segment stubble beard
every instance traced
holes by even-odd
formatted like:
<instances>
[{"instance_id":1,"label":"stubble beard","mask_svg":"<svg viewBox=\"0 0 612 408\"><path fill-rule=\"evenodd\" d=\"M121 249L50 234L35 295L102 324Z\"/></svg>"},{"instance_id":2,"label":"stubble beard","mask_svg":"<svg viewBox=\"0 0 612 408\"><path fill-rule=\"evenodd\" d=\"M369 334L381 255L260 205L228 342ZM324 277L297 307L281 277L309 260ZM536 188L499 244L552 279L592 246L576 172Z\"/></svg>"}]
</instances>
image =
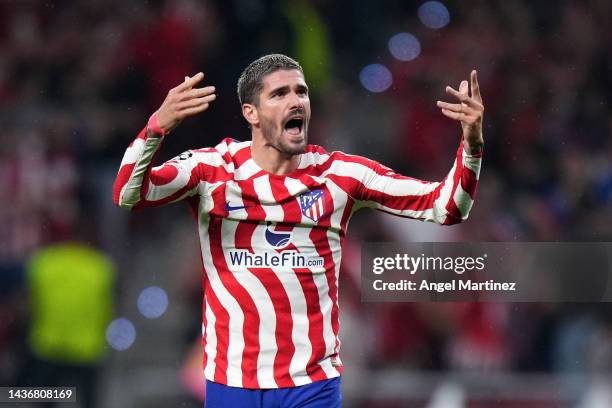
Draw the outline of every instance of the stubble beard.
<instances>
[{"instance_id":1,"label":"stubble beard","mask_svg":"<svg viewBox=\"0 0 612 408\"><path fill-rule=\"evenodd\" d=\"M307 141L307 122L305 121L303 125L304 138L302 142L298 144L291 143L283 138L282 136L284 129L280 128L270 121L262 117L261 120L261 128L263 136L267 143L269 145L280 152L290 156L298 155L303 153L306 151Z\"/></svg>"}]
</instances>

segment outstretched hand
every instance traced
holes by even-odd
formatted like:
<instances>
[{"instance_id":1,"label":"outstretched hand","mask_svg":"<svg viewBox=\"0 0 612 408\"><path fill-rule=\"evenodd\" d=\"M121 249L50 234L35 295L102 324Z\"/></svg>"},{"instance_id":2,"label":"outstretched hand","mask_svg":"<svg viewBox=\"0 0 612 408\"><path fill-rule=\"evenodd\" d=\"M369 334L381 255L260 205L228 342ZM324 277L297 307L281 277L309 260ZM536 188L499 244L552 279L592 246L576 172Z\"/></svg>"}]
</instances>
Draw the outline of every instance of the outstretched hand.
<instances>
[{"instance_id":1,"label":"outstretched hand","mask_svg":"<svg viewBox=\"0 0 612 408\"><path fill-rule=\"evenodd\" d=\"M438 101L437 105L445 116L461 122L463 133L465 150L470 154L480 152L484 143L482 128L484 107L477 78L477 73L475 69L470 73L471 91L471 96L469 90L468 81L462 81L458 91L449 86L446 87L446 92L457 99L461 103L451 103Z\"/></svg>"},{"instance_id":2,"label":"outstretched hand","mask_svg":"<svg viewBox=\"0 0 612 408\"><path fill-rule=\"evenodd\" d=\"M215 90L215 86L208 86L201 88L193 88L203 79L204 74L200 72L192 77L186 76L184 82L169 91L167 96L162 104L156 113L157 123L164 131L168 132L178 126L183 119L195 115L208 109L210 103L216 99Z\"/></svg>"}]
</instances>

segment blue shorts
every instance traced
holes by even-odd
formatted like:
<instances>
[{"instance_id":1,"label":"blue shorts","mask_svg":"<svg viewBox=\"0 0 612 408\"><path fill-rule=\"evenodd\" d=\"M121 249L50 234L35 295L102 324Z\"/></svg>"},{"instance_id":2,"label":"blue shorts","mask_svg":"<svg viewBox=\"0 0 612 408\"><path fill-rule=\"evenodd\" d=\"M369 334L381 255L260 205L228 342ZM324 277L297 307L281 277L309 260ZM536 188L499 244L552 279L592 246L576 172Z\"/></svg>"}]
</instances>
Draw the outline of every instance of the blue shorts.
<instances>
[{"instance_id":1,"label":"blue shorts","mask_svg":"<svg viewBox=\"0 0 612 408\"><path fill-rule=\"evenodd\" d=\"M237 407L252 408L340 408L342 399L340 388L340 376L336 378L314 382L306 385L288 388L268 389L248 389L229 386L206 380L206 395L205 408L233 408Z\"/></svg>"}]
</instances>

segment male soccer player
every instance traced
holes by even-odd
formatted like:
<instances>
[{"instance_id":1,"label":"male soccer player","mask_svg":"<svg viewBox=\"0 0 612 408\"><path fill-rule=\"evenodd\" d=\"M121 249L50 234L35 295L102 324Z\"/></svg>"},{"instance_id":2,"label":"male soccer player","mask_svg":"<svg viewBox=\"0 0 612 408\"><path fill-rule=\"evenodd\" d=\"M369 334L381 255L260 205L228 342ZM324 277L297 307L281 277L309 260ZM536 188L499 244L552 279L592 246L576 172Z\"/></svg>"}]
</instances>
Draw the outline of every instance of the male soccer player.
<instances>
[{"instance_id":1,"label":"male soccer player","mask_svg":"<svg viewBox=\"0 0 612 408\"><path fill-rule=\"evenodd\" d=\"M165 137L184 119L206 110L216 97L213 86L195 88L204 76L199 73L170 90L166 99L126 151L114 187L114 202L122 207L134 209L186 200L197 217L204 276L203 344L207 407L340 407L341 399L339 378L343 367L339 356L338 275L341 258L341 245L351 215L360 208L371 207L396 215L449 225L466 219L473 202L481 163L483 106L475 70L471 74L471 94L467 81L462 81L459 90L445 88L457 103L437 102L444 115L461 123L463 134L451 171L442 182L426 182L403 176L372 160L340 152L329 152L307 142L311 112L308 88L301 66L288 56L274 54L259 58L245 69L238 81L238 93L243 115L250 126L252 140L244 142L224 138L216 147L190 150L158 167L153 167L153 159Z\"/></svg>"}]
</instances>

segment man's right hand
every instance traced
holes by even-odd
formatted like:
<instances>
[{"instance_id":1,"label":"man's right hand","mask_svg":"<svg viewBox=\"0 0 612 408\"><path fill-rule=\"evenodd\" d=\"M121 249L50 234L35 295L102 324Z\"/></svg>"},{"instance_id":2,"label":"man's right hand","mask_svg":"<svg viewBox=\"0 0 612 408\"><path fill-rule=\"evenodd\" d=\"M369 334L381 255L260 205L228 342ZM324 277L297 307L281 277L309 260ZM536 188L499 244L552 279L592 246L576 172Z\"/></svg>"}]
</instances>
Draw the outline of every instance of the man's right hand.
<instances>
[{"instance_id":1,"label":"man's right hand","mask_svg":"<svg viewBox=\"0 0 612 408\"><path fill-rule=\"evenodd\" d=\"M215 90L215 86L209 86L201 88L194 88L205 76L201 72L192 77L185 77L185 81L176 87L170 90L165 100L155 114L157 121L157 125L166 132L169 132L179 125L183 119L194 115L204 111L208 108L210 103L216 99Z\"/></svg>"}]
</instances>

